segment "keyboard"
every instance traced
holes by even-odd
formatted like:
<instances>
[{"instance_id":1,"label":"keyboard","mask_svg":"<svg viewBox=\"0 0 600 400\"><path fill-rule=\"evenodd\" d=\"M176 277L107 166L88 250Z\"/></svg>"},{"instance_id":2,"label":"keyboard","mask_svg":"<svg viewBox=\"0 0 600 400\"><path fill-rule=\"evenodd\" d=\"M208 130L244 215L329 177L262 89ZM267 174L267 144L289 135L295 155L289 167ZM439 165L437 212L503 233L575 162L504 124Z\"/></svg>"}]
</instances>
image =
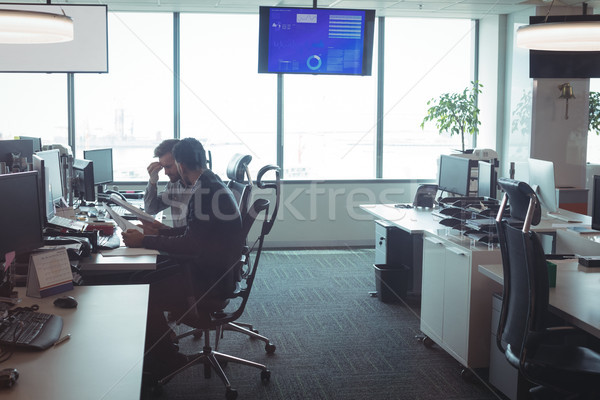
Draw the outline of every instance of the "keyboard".
<instances>
[{"instance_id":1,"label":"keyboard","mask_svg":"<svg viewBox=\"0 0 600 400\"><path fill-rule=\"evenodd\" d=\"M110 205L111 208L120 216L126 219L132 220L136 220L138 218L137 217L122 206L116 205Z\"/></svg>"},{"instance_id":2,"label":"keyboard","mask_svg":"<svg viewBox=\"0 0 600 400\"><path fill-rule=\"evenodd\" d=\"M21 309L16 309L9 312L9 316L0 321L0 345L5 346L13 346L26 349L37 350L44 350L52 346L60 337L62 331L63 321L60 316Z\"/></svg>"},{"instance_id":3,"label":"keyboard","mask_svg":"<svg viewBox=\"0 0 600 400\"><path fill-rule=\"evenodd\" d=\"M99 235L97 243L98 249L103 250L115 249L120 247L121 241L121 240L118 234L114 234L110 236L105 236Z\"/></svg>"},{"instance_id":4,"label":"keyboard","mask_svg":"<svg viewBox=\"0 0 600 400\"><path fill-rule=\"evenodd\" d=\"M49 224L61 227L67 229L78 231L82 231L87 227L87 223L80 221L60 216L55 215L49 220Z\"/></svg>"}]
</instances>

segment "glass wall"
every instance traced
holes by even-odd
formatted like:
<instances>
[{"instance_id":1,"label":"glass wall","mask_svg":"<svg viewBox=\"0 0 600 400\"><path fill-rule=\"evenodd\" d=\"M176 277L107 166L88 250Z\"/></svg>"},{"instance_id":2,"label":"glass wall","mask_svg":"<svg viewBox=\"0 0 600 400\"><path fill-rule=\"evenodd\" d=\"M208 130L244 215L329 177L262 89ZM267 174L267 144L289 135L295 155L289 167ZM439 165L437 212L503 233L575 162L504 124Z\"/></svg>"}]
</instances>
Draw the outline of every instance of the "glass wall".
<instances>
[{"instance_id":1,"label":"glass wall","mask_svg":"<svg viewBox=\"0 0 600 400\"><path fill-rule=\"evenodd\" d=\"M283 156L285 179L373 179L375 175L378 122L384 124L383 178L431 179L436 177L436 161L439 155L460 148L460 137L438 134L433 123L421 129L420 124L426 112L428 100L445 92L463 90L472 79L473 61L472 49L473 33L471 20L387 18L385 28L384 118L377 122L378 38L375 34L372 76L345 76L283 75L283 115L282 149L277 149L277 74L258 74L258 15L184 13L180 15L180 58L174 62L173 13L114 13L109 14L109 74L74 74L74 146L80 159L83 150L113 147L115 181L147 181L146 167L153 159L153 149L162 140L175 137L196 137L212 152L214 170L224 178L227 165L234 153L252 154L251 170L254 176L263 165L277 162ZM17 135L42 137L44 143L68 144L67 79L66 74L0 74L0 138L11 138ZM174 83L175 62L179 62L180 75L179 98ZM174 114L179 117L180 125L176 124Z\"/></svg>"},{"instance_id":2,"label":"glass wall","mask_svg":"<svg viewBox=\"0 0 600 400\"><path fill-rule=\"evenodd\" d=\"M68 144L67 78L65 74L36 74L32 73L22 74L5 73L0 75L0 140L12 139L16 136L40 137L43 144Z\"/></svg>"},{"instance_id":3,"label":"glass wall","mask_svg":"<svg viewBox=\"0 0 600 400\"><path fill-rule=\"evenodd\" d=\"M173 106L173 18L171 13L109 13L109 74L76 74L75 81L76 157L82 157L82 150L113 147L114 181L147 181L146 167L153 159L153 149L161 140L174 137Z\"/></svg>"},{"instance_id":4,"label":"glass wall","mask_svg":"<svg viewBox=\"0 0 600 400\"><path fill-rule=\"evenodd\" d=\"M277 159L276 138L276 75L258 74L258 15L181 14L181 137L195 137L202 142L206 149L211 151L214 171L226 180L226 166L235 153L249 154L254 158L249 166L254 178L259 168L267 164L276 164Z\"/></svg>"},{"instance_id":5,"label":"glass wall","mask_svg":"<svg viewBox=\"0 0 600 400\"><path fill-rule=\"evenodd\" d=\"M433 122L428 122L422 130L420 125L427 112L427 101L444 93L463 91L473 79L473 65L472 46L474 34L473 23L469 20L386 18L385 25L385 68L383 178L436 178L436 166L440 154L449 154L457 149L461 149L461 140L459 135L439 134ZM465 148L471 148L471 137L465 137Z\"/></svg>"}]
</instances>

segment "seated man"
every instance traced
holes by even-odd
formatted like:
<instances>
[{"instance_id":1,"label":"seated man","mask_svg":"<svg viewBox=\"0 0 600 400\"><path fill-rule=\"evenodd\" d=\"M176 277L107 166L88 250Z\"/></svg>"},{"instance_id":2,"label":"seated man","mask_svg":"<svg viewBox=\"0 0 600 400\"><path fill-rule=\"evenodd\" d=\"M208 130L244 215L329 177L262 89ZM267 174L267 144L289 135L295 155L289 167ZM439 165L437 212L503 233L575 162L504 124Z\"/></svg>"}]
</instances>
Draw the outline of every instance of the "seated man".
<instances>
[{"instance_id":1,"label":"seated man","mask_svg":"<svg viewBox=\"0 0 600 400\"><path fill-rule=\"evenodd\" d=\"M181 179L172 154L173 148L179 141L179 139L168 139L161 142L154 150L154 156L159 160L149 164L147 168L149 176L149 181L144 194L144 205L145 211L151 214L155 214L170 207L174 227L185 226L186 222L187 205L193 192L192 188L185 185ZM158 193L157 185L159 177L159 171L164 168L164 173L170 179L164 190Z\"/></svg>"},{"instance_id":2,"label":"seated man","mask_svg":"<svg viewBox=\"0 0 600 400\"><path fill-rule=\"evenodd\" d=\"M170 260L165 261L170 267L160 268L146 277L150 286L146 340L145 371L151 373L156 378L163 376L187 362L187 357L177 352L177 348L169 338L170 329L163 313L167 310L177 316L183 315L189 308L188 300L183 289L193 285L193 289L196 294L210 292L210 296L225 299L233 290L232 267L239 260L244 242L240 213L234 196L218 176L206 168L205 150L195 138L185 138L175 145L172 152L176 166L183 183L195 190L189 201L186 226L174 228L165 228L161 223L145 224L143 234L136 230L129 230L123 233L124 243L130 247L143 247L169 253ZM184 259L185 265L177 264L177 256Z\"/></svg>"}]
</instances>

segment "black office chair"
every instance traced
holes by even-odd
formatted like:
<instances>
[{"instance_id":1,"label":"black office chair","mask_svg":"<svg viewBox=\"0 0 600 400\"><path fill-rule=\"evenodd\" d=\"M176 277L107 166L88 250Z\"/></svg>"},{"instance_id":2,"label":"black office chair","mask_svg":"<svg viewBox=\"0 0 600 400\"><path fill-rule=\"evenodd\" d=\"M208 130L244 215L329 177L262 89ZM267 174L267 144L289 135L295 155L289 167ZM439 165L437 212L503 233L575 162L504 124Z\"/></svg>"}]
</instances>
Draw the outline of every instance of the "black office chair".
<instances>
[{"instance_id":1,"label":"black office chair","mask_svg":"<svg viewBox=\"0 0 600 400\"><path fill-rule=\"evenodd\" d=\"M252 187L252 183L247 166L251 159L251 155L243 156L236 154L228 166L228 176L230 179L228 186L237 198L236 191L239 195L239 206L242 217L244 221L248 201L251 196ZM261 190L265 189L272 190L275 197L275 203L268 222L266 226L263 226L265 236L270 232L278 212L280 197L280 167L273 165L267 165L260 169L257 176L256 186ZM262 340L265 344L265 351L269 354L273 354L277 347L271 342L269 338L259 334L252 324L235 321L228 323L221 328L224 330L233 331L241 333L246 335L253 339ZM273 170L275 175L275 179L273 183L267 183L263 181L264 176ZM247 183L245 187L242 186L240 181L243 177L243 170L247 178Z\"/></svg>"},{"instance_id":2,"label":"black office chair","mask_svg":"<svg viewBox=\"0 0 600 400\"><path fill-rule=\"evenodd\" d=\"M248 209L248 205L251 195L253 185L248 166L252 159L252 155L235 154L230 161L227 168L227 176L229 179L227 186L232 192L238 203L239 208L243 218ZM276 200L275 211L275 217L279 203L279 196L280 178L279 167L269 165L260 169L258 177L257 184L260 188L270 188L275 190ZM235 323L231 322L223 326L221 330L235 331L246 335L253 339L262 340L265 344L265 351L269 354L275 353L276 347L268 338L259 334L252 324L236 321ZM276 174L275 186L271 187L266 187L262 180L264 173L274 170ZM197 330L192 330L176 336L178 340L193 334L196 338L202 337L202 332Z\"/></svg>"},{"instance_id":3,"label":"black office chair","mask_svg":"<svg viewBox=\"0 0 600 400\"><path fill-rule=\"evenodd\" d=\"M277 202L271 210L270 201L263 198L257 198L243 216L243 229L246 237L256 220L262 219L262 225L257 240L245 247L241 259L228 269L229 273L224 275L223 279L232 279L238 281L237 288L227 299L213 298L194 293L192 286L186 288L192 304L186 314L178 317L177 323L186 325L203 332L204 338L204 347L200 354L183 367L166 376L158 381L158 386L164 385L177 374L186 369L198 364L204 364L204 378L210 378L213 369L223 382L226 388L226 399L232 400L237 398L237 391L233 389L222 367L225 363L232 362L257 368L261 370L260 378L264 382L269 381L271 373L265 365L222 353L217 351L219 339L224 326L237 320L243 313L251 291L259 263L265 237L271 229L278 207ZM211 329L215 331L215 347L211 348L210 333Z\"/></svg>"},{"instance_id":4,"label":"black office chair","mask_svg":"<svg viewBox=\"0 0 600 400\"><path fill-rule=\"evenodd\" d=\"M234 195L238 203L241 212L244 213L247 209L253 185L248 166L252 159L252 155L244 155L236 153L229 162L226 173L229 180L227 185Z\"/></svg>"},{"instance_id":5,"label":"black office chair","mask_svg":"<svg viewBox=\"0 0 600 400\"><path fill-rule=\"evenodd\" d=\"M539 223L541 215L540 205L537 197L531 187L523 182L502 178L497 182L505 192L496 221L502 257L504 278L503 301L496 338L497 346L505 355L509 363L520 371L524 378L538 386L532 388L530 392L534 398L545 399L588 398L600 398L600 355L588 348L565 343L573 341L568 340L579 332L572 327L562 327L550 326L548 319L549 290L548 273L545 255L539 238L535 232L530 231L530 226ZM501 218L508 201L510 205L510 218Z\"/></svg>"}]
</instances>

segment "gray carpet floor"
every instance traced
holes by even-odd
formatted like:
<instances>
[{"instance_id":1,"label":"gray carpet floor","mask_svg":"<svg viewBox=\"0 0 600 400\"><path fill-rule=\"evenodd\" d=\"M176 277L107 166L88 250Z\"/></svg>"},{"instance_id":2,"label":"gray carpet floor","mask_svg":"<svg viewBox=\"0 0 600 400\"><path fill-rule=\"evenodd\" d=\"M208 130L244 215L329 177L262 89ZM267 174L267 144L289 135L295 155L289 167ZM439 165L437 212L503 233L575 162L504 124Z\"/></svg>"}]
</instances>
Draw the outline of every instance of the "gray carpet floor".
<instances>
[{"instance_id":1,"label":"gray carpet floor","mask_svg":"<svg viewBox=\"0 0 600 400\"><path fill-rule=\"evenodd\" d=\"M419 303L385 303L368 294L375 289L375 277L373 267L374 249L318 250L264 251L262 256L254 286L242 321L251 323L278 347L273 355L266 354L263 343L235 332L226 332L219 346L220 351L266 364L272 373L269 383L261 382L259 370L230 363L224 368L240 399L463 399L477 400L501 398L486 383L484 377L469 382L460 377L460 364L437 346L426 348L414 337L419 334ZM160 399L225 399L225 389L218 377L204 379L202 366L194 366L176 377L165 385ZM204 341L189 337L180 341L182 352L190 353L200 351Z\"/></svg>"}]
</instances>

